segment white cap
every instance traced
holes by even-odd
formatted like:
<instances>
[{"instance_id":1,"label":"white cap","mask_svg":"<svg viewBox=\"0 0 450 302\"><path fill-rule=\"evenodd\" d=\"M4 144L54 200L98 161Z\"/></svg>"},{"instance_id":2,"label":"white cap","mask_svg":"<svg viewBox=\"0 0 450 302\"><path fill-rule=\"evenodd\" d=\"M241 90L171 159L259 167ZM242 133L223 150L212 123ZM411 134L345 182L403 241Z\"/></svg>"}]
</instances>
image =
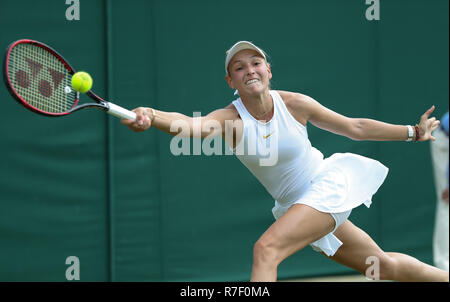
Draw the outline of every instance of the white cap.
<instances>
[{"instance_id":1,"label":"white cap","mask_svg":"<svg viewBox=\"0 0 450 302\"><path fill-rule=\"evenodd\" d=\"M226 53L227 54L225 62L225 70L227 75L228 73L228 66L230 62L234 55L240 51L247 49L255 50L256 51L267 61L265 53L262 50L252 43L247 41L239 41L230 48Z\"/></svg>"}]
</instances>

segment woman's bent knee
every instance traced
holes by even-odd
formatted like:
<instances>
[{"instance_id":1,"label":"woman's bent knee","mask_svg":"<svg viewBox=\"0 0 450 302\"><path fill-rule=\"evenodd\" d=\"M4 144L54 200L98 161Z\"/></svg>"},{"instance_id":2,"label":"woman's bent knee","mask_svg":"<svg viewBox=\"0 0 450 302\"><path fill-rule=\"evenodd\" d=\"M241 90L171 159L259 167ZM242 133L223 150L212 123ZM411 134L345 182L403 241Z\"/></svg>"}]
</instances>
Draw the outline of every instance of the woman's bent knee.
<instances>
[{"instance_id":1,"label":"woman's bent knee","mask_svg":"<svg viewBox=\"0 0 450 302\"><path fill-rule=\"evenodd\" d=\"M366 277L370 279L381 280L395 280L396 265L396 260L385 253L384 255L380 256L373 256L373 257L366 268L365 272L363 273Z\"/></svg>"},{"instance_id":2,"label":"woman's bent knee","mask_svg":"<svg viewBox=\"0 0 450 302\"><path fill-rule=\"evenodd\" d=\"M396 264L396 260L388 255L384 255L382 256L371 256L366 258L364 264L362 263L356 267L354 267L358 272L365 276L369 279L376 280L395 280Z\"/></svg>"},{"instance_id":3,"label":"woman's bent knee","mask_svg":"<svg viewBox=\"0 0 450 302\"><path fill-rule=\"evenodd\" d=\"M273 244L266 240L260 239L255 244L253 250L253 260L255 264L266 265L277 265L280 263L277 259L277 254L278 256L277 250L274 246Z\"/></svg>"},{"instance_id":4,"label":"woman's bent knee","mask_svg":"<svg viewBox=\"0 0 450 302\"><path fill-rule=\"evenodd\" d=\"M380 280L395 280L395 276L397 265L397 261L393 258L388 255L384 256L380 264Z\"/></svg>"}]
</instances>

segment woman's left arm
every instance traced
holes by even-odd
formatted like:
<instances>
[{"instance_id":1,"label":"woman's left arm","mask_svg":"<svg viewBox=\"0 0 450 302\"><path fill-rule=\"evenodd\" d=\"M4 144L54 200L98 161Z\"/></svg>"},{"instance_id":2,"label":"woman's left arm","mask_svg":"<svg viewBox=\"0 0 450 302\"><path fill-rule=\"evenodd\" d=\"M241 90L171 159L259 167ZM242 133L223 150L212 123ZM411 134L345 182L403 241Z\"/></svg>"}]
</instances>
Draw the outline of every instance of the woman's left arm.
<instances>
[{"instance_id":1,"label":"woman's left arm","mask_svg":"<svg viewBox=\"0 0 450 302\"><path fill-rule=\"evenodd\" d=\"M333 111L325 107L312 98L297 93L295 99L289 102L295 117L295 112L301 110L304 117L314 125L322 129L341 135L348 137L354 140L389 141L406 141L409 137L409 131L412 130L413 135L412 140L416 140L416 126L410 128L406 125L399 125L391 124L371 119L363 118L349 118ZM417 129L419 134L419 141L435 140L431 133L439 126L440 122L435 117L429 118L435 107L433 106L421 116Z\"/></svg>"},{"instance_id":2,"label":"woman's left arm","mask_svg":"<svg viewBox=\"0 0 450 302\"><path fill-rule=\"evenodd\" d=\"M414 126L409 126L411 129L403 125L395 125L374 120L361 118L354 119L354 123L355 123L359 133L360 140L386 141L393 140L407 140L409 137L409 131L412 131L412 141L420 141L435 140L435 136L432 136L432 132L439 127L440 121L434 117L428 118L435 109L434 105L426 111L421 117L419 123Z\"/></svg>"}]
</instances>

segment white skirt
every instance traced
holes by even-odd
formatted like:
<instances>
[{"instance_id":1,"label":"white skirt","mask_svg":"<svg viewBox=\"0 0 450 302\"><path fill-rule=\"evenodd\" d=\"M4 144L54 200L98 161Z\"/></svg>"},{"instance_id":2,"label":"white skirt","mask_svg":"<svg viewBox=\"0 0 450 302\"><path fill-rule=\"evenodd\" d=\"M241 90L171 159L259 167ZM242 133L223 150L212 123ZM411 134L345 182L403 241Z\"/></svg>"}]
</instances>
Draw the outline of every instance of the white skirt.
<instances>
[{"instance_id":1,"label":"white skirt","mask_svg":"<svg viewBox=\"0 0 450 302\"><path fill-rule=\"evenodd\" d=\"M310 206L319 211L327 213L340 213L347 212L363 204L369 208L372 202L372 197L377 191L386 178L389 169L379 162L369 158L355 154L349 153L337 153L324 160L306 188L298 197L291 202L285 205L281 205L276 201L272 212L276 220L280 218L293 204L304 204ZM322 251L328 256L334 255L342 243L333 233L337 229L338 225L336 225L335 230L310 245L317 251ZM336 224L341 224L345 221L336 221Z\"/></svg>"}]
</instances>

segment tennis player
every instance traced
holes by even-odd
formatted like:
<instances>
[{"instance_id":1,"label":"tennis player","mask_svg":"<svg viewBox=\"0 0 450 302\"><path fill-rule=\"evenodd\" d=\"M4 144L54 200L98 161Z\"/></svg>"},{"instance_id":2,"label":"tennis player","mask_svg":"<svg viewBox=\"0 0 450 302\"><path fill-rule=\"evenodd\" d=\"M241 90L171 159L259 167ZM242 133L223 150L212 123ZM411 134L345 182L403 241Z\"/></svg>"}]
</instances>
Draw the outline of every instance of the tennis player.
<instances>
[{"instance_id":1,"label":"tennis player","mask_svg":"<svg viewBox=\"0 0 450 302\"><path fill-rule=\"evenodd\" d=\"M205 116L192 118L176 112L167 112L141 107L133 110L137 115L136 121L124 120L120 122L136 132L147 130L151 126L172 135L179 135L181 131L170 126L178 120L189 126L187 133L192 137L209 137L220 134L230 146L239 160L250 170L274 198L275 205L272 211L276 220L254 244L251 281L277 281L277 266L289 256L309 245L315 250L335 261L365 274L368 268L367 259L377 259L379 264L379 279L384 280L411 281L449 281L449 273L404 254L383 251L369 235L348 220L351 210L363 204L369 208L372 198L385 179L388 169L378 161L351 153L337 153L325 159L320 151L311 146L306 127L308 122L322 129L356 140L389 141L421 141L434 140L432 133L439 125L439 121L429 115L434 111L434 105L421 116L419 124L415 126L394 125L370 119L346 117L326 108L311 97L298 93L271 90L270 85L272 74L265 52L251 42L239 41L226 52L225 66L226 80L239 97L225 108L218 109ZM265 147L270 146L269 150L277 152L274 160L262 162L269 155ZM215 122L216 127L201 127L206 123Z\"/></svg>"}]
</instances>

